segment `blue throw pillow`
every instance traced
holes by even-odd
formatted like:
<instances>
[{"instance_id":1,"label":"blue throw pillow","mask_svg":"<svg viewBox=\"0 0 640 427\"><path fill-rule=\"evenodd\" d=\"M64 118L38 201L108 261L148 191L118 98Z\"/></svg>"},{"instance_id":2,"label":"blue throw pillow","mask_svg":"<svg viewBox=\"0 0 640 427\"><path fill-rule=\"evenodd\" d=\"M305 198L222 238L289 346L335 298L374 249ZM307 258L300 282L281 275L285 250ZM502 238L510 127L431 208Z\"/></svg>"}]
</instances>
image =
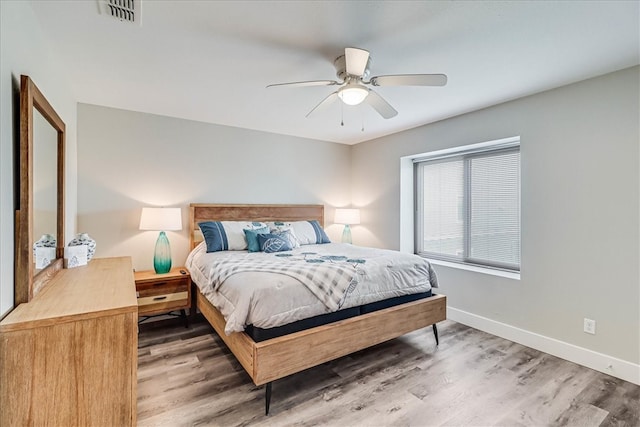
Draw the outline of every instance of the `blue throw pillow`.
<instances>
[{"instance_id":1,"label":"blue throw pillow","mask_svg":"<svg viewBox=\"0 0 640 427\"><path fill-rule=\"evenodd\" d=\"M328 237L323 229L317 220L311 220L313 221L309 221L315 232L316 236L316 244L320 244L331 243L330 239Z\"/></svg>"},{"instance_id":2,"label":"blue throw pillow","mask_svg":"<svg viewBox=\"0 0 640 427\"><path fill-rule=\"evenodd\" d=\"M260 250L266 253L280 252L292 250L292 246L288 239L280 234L273 233L275 234L257 234Z\"/></svg>"},{"instance_id":3,"label":"blue throw pillow","mask_svg":"<svg viewBox=\"0 0 640 427\"><path fill-rule=\"evenodd\" d=\"M258 240L258 234L269 234L270 230L269 227L264 227L257 229L250 230L252 229L245 229L243 230L247 239L248 249L249 252L259 252L261 247Z\"/></svg>"},{"instance_id":4,"label":"blue throw pillow","mask_svg":"<svg viewBox=\"0 0 640 427\"><path fill-rule=\"evenodd\" d=\"M222 224L216 221L208 221L206 222L202 222L198 224L204 236L205 242L206 242L207 252L212 252L228 250L228 241L226 233Z\"/></svg>"}]
</instances>

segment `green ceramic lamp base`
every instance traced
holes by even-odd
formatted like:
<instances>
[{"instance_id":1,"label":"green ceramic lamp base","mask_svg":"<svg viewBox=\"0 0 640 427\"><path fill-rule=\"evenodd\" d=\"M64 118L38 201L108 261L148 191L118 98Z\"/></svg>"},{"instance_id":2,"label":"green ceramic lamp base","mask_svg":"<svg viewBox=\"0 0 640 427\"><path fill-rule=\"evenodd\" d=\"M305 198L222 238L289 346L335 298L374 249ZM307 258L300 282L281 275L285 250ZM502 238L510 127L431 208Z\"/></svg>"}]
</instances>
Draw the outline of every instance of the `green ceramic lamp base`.
<instances>
[{"instance_id":1,"label":"green ceramic lamp base","mask_svg":"<svg viewBox=\"0 0 640 427\"><path fill-rule=\"evenodd\" d=\"M342 235L342 243L347 243L351 244L352 242L352 237L351 232L350 225L346 224L344 227L344 229Z\"/></svg>"},{"instance_id":2,"label":"green ceramic lamp base","mask_svg":"<svg viewBox=\"0 0 640 427\"><path fill-rule=\"evenodd\" d=\"M154 256L154 269L157 274L161 274L168 273L171 269L172 262L171 258L170 247L169 241L164 231L161 231L156 242Z\"/></svg>"}]
</instances>

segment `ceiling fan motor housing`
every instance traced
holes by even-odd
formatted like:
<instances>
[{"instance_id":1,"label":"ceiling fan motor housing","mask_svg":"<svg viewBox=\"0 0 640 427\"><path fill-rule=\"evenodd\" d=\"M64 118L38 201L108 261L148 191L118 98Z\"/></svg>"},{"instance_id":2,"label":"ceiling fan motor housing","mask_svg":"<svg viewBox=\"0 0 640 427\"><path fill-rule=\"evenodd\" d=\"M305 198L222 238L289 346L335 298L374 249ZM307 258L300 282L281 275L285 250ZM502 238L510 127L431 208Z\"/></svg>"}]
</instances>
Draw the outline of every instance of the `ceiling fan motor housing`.
<instances>
[{"instance_id":1,"label":"ceiling fan motor housing","mask_svg":"<svg viewBox=\"0 0 640 427\"><path fill-rule=\"evenodd\" d=\"M334 65L336 69L336 75L340 81L346 81L349 75L346 71L346 64L345 55L341 55L334 60ZM366 65L365 70L362 76L355 76L363 80L368 78L370 74L371 57L369 57Z\"/></svg>"}]
</instances>

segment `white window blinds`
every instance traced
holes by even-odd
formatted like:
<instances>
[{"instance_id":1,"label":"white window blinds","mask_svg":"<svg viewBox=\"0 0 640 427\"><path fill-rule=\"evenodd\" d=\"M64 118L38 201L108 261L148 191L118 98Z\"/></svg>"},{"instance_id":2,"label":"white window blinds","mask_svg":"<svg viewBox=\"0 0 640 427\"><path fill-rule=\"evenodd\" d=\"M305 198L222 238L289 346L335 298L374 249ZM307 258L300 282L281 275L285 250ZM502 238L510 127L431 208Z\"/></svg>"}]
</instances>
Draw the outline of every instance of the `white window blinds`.
<instances>
[{"instance_id":1,"label":"white window blinds","mask_svg":"<svg viewBox=\"0 0 640 427\"><path fill-rule=\"evenodd\" d=\"M480 151L466 152L416 161L416 253L433 258L519 271L520 265L520 159L519 146L484 148Z\"/></svg>"}]
</instances>

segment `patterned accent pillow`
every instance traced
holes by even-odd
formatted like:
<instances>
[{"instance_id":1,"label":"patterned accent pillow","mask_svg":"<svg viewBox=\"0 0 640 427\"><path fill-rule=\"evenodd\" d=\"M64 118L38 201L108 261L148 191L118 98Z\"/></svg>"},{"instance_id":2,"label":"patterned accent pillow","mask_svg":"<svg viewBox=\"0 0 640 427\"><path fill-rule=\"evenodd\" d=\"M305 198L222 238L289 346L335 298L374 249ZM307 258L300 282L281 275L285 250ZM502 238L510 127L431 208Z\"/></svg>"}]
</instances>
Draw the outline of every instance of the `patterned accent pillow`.
<instances>
[{"instance_id":1,"label":"patterned accent pillow","mask_svg":"<svg viewBox=\"0 0 640 427\"><path fill-rule=\"evenodd\" d=\"M212 252L230 250L248 250L248 245L247 240L245 236L244 229L257 229L266 227L266 224L260 222L238 221L207 221L198 224L204 236L207 248L207 252Z\"/></svg>"},{"instance_id":2,"label":"patterned accent pillow","mask_svg":"<svg viewBox=\"0 0 640 427\"><path fill-rule=\"evenodd\" d=\"M290 229L296 240L297 246L304 245L315 244L332 243L316 219L311 221L278 222L270 222L266 224L273 230L278 227L282 228L285 227ZM282 224L277 226L276 224Z\"/></svg>"},{"instance_id":3,"label":"patterned accent pillow","mask_svg":"<svg viewBox=\"0 0 640 427\"><path fill-rule=\"evenodd\" d=\"M257 235L261 251L268 253L288 251L293 249L290 244L287 238L282 235L283 233L278 234L272 233L274 234L259 234Z\"/></svg>"},{"instance_id":4,"label":"patterned accent pillow","mask_svg":"<svg viewBox=\"0 0 640 427\"><path fill-rule=\"evenodd\" d=\"M286 237L289 241L292 248L300 247L300 244L293 228L290 223L278 222L273 222L271 223L267 223L270 229L271 233L287 233Z\"/></svg>"}]
</instances>

